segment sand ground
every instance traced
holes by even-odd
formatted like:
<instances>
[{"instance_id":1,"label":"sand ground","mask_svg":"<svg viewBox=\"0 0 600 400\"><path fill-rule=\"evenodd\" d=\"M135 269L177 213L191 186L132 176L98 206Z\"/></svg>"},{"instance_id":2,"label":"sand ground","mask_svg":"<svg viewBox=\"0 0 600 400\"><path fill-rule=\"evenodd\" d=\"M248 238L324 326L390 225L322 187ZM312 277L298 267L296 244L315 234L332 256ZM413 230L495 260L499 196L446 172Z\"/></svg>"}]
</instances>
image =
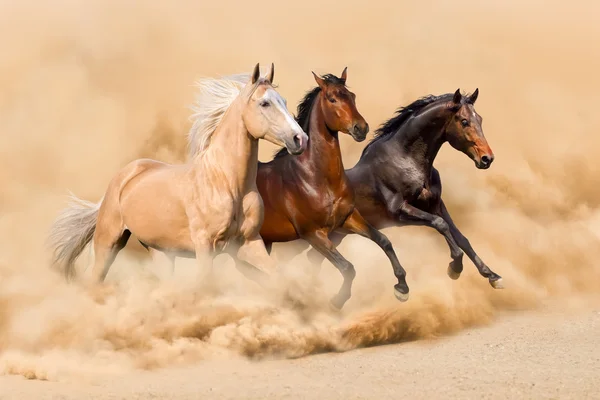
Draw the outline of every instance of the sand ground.
<instances>
[{"instance_id":1,"label":"sand ground","mask_svg":"<svg viewBox=\"0 0 600 400\"><path fill-rule=\"evenodd\" d=\"M471 329L449 337L362 349L336 354L321 354L293 360L201 362L194 366L125 374L121 376L96 380L92 383L70 383L30 381L22 377L0 377L0 400L49 399L277 399L390 399L399 397L417 399L592 399L600 397L600 349L598 345L598 330L600 326L600 308L566 314L550 310L501 315L493 326Z\"/></svg>"}]
</instances>

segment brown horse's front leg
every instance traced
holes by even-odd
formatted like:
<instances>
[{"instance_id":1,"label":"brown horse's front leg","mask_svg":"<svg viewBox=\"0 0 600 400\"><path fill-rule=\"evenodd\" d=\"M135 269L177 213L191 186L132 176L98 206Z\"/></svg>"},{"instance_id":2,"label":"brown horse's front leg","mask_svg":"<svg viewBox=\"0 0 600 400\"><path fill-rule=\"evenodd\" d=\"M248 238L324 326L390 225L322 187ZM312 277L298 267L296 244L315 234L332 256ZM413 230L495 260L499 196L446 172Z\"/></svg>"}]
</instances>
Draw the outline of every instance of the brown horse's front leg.
<instances>
[{"instance_id":1,"label":"brown horse's front leg","mask_svg":"<svg viewBox=\"0 0 600 400\"><path fill-rule=\"evenodd\" d=\"M382 233L369 224L360 214L356 209L345 221L343 227L344 228L369 239L376 243L385 253L393 266L394 274L399 281L394 287L394 293L397 299L404 302L409 298L409 289L406 280L406 272L400 263L396 255L392 245L388 238Z\"/></svg>"},{"instance_id":2,"label":"brown horse's front leg","mask_svg":"<svg viewBox=\"0 0 600 400\"><path fill-rule=\"evenodd\" d=\"M472 247L468 239L462 234L453 221L443 201L440 199L436 214L440 216L445 221L449 228L451 235L456 241L458 245L474 263L480 274L488 279L492 287L499 289L503 288L502 279L499 275L494 272L481 260ZM461 258L460 269L453 269L453 271L448 270L450 277L456 280L462 271L462 256ZM457 274L454 276L450 275L453 272Z\"/></svg>"},{"instance_id":3,"label":"brown horse's front leg","mask_svg":"<svg viewBox=\"0 0 600 400\"><path fill-rule=\"evenodd\" d=\"M351 296L351 287L356 274L354 266L339 253L328 237L327 232L320 230L307 234L301 235L301 238L305 240L331 262L340 272L344 278L343 283L337 295L331 299L331 303L336 309L341 309L345 303Z\"/></svg>"}]
</instances>

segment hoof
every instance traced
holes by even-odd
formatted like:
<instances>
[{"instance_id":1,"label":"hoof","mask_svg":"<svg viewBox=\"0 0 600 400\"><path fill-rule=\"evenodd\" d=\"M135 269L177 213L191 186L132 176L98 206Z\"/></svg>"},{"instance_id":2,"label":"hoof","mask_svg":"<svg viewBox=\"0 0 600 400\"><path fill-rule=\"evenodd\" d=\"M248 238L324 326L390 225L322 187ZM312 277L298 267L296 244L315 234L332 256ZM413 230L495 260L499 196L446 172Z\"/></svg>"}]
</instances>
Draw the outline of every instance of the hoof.
<instances>
[{"instance_id":1,"label":"hoof","mask_svg":"<svg viewBox=\"0 0 600 400\"><path fill-rule=\"evenodd\" d=\"M409 293L403 293L398 290L399 289L394 288L394 294L397 299L401 302L405 302L407 301L409 297Z\"/></svg>"},{"instance_id":2,"label":"hoof","mask_svg":"<svg viewBox=\"0 0 600 400\"><path fill-rule=\"evenodd\" d=\"M450 267L452 266L448 266L447 273L449 277L453 280L457 280L460 276L462 274L455 271Z\"/></svg>"},{"instance_id":3,"label":"hoof","mask_svg":"<svg viewBox=\"0 0 600 400\"><path fill-rule=\"evenodd\" d=\"M504 287L502 278L498 278L498 279L489 281L491 286L495 289L502 289L506 288Z\"/></svg>"}]
</instances>

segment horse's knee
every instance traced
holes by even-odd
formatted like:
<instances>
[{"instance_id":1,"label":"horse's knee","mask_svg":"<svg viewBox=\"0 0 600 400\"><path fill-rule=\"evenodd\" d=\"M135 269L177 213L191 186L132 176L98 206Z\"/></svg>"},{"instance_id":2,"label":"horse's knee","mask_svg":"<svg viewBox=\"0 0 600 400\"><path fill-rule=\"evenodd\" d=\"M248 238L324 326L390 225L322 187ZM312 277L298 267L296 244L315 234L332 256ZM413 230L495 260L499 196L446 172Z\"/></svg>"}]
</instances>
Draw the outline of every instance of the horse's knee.
<instances>
[{"instance_id":1,"label":"horse's knee","mask_svg":"<svg viewBox=\"0 0 600 400\"><path fill-rule=\"evenodd\" d=\"M441 217L437 216L433 219L432 224L432 226L437 230L440 232L444 233L449 233L449 226L445 220Z\"/></svg>"},{"instance_id":2,"label":"horse's knee","mask_svg":"<svg viewBox=\"0 0 600 400\"><path fill-rule=\"evenodd\" d=\"M346 261L341 263L340 264L339 269L345 279L352 281L355 277L356 275L356 271L352 263Z\"/></svg>"}]
</instances>

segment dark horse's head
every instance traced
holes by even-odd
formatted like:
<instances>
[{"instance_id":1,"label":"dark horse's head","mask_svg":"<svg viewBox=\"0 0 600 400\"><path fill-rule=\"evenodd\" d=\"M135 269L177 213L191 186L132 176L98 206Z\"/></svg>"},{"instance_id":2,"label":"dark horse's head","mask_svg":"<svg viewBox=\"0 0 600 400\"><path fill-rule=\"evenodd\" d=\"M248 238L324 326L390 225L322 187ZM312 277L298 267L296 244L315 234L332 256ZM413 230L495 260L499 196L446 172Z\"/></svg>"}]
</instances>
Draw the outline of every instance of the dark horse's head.
<instances>
[{"instance_id":1,"label":"dark horse's head","mask_svg":"<svg viewBox=\"0 0 600 400\"><path fill-rule=\"evenodd\" d=\"M482 169L486 169L490 167L494 159L494 155L484 135L482 128L482 117L474 110L474 104L477 99L479 92L477 88L470 96L462 96L459 88L454 94L452 99L447 106L453 111L453 115L446 127L445 132L446 138L452 147L464 153L474 161L477 168Z\"/></svg>"},{"instance_id":2,"label":"dark horse's head","mask_svg":"<svg viewBox=\"0 0 600 400\"><path fill-rule=\"evenodd\" d=\"M356 95L349 91L345 84L347 77L347 68L345 68L340 78L330 75L323 77L319 77L313 72L314 77L322 93L320 100L322 109L327 127L333 131L340 131L344 133L349 134L358 142L364 141L369 130L369 125L358 111L355 102Z\"/></svg>"}]
</instances>

